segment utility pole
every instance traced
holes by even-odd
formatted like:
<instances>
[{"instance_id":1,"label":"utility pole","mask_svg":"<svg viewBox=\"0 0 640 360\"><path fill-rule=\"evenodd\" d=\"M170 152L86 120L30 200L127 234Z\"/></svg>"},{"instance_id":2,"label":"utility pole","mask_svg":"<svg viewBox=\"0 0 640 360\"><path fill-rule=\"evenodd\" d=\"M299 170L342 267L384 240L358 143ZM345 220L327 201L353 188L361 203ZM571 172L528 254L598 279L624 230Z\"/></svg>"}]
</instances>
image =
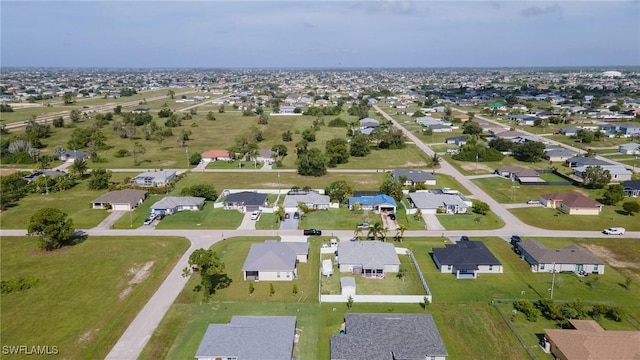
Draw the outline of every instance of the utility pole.
<instances>
[{"instance_id":1,"label":"utility pole","mask_svg":"<svg viewBox=\"0 0 640 360\"><path fill-rule=\"evenodd\" d=\"M555 262L553 263L552 274L552 281L550 293L550 299L553 300L554 287L555 283Z\"/></svg>"}]
</instances>

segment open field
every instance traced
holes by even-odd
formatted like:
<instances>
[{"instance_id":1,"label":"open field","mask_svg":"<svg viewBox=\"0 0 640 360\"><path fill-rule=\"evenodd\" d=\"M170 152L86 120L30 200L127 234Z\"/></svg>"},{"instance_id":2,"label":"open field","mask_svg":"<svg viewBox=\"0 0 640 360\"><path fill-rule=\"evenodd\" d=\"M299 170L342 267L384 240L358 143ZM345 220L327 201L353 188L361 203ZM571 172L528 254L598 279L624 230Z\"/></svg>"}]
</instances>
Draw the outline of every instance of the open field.
<instances>
[{"instance_id":1,"label":"open field","mask_svg":"<svg viewBox=\"0 0 640 360\"><path fill-rule=\"evenodd\" d=\"M35 250L36 238L22 237L2 237L1 267L2 281L31 277L39 279L31 289L1 295L2 304L0 334L4 345L41 345L58 346L61 357L69 359L93 359L104 358L108 352L161 283L179 258L188 247L188 242L184 238L140 237L90 237L82 243L50 252ZM23 355L9 358L15 359L32 357Z\"/></svg>"},{"instance_id":2,"label":"open field","mask_svg":"<svg viewBox=\"0 0 640 360\"><path fill-rule=\"evenodd\" d=\"M480 215L471 213L467 214L457 214L453 215L449 214L438 215L437 217L439 222L448 230L485 230L498 229L504 227L505 224L503 220L499 218L494 212L490 211L485 215Z\"/></svg>"},{"instance_id":3,"label":"open field","mask_svg":"<svg viewBox=\"0 0 640 360\"><path fill-rule=\"evenodd\" d=\"M242 221L244 214L236 210L225 210L221 208L213 209L213 202L206 202L204 208L200 211L183 211L166 217L156 225L156 229L234 229L238 227Z\"/></svg>"},{"instance_id":4,"label":"open field","mask_svg":"<svg viewBox=\"0 0 640 360\"><path fill-rule=\"evenodd\" d=\"M611 152L617 151L617 146L623 144L631 142L631 139L627 138L612 138L606 137L601 140L595 140L590 143L583 143L578 139L563 135L549 135L551 136L546 136L546 138L571 146L584 150L591 149L597 150L601 148L611 147Z\"/></svg>"},{"instance_id":5,"label":"open field","mask_svg":"<svg viewBox=\"0 0 640 360\"><path fill-rule=\"evenodd\" d=\"M545 160L533 163L519 161L511 156L505 156L502 161L496 162L479 162L477 163L473 161L460 161L453 159L451 155L443 155L442 157L464 175L477 175L493 173L497 168L508 166L516 166L538 170L541 169L549 169L551 166L549 162Z\"/></svg>"},{"instance_id":6,"label":"open field","mask_svg":"<svg viewBox=\"0 0 640 360\"><path fill-rule=\"evenodd\" d=\"M549 208L538 207L511 209L509 210L522 221L530 225L542 228L554 230L586 230L599 231L611 227L623 227L628 231L636 231L640 230L640 218L638 215L632 216L625 215L621 205L613 206L609 205L605 205L600 215L570 215L563 213L558 210Z\"/></svg>"},{"instance_id":7,"label":"open field","mask_svg":"<svg viewBox=\"0 0 640 360\"><path fill-rule=\"evenodd\" d=\"M487 178L473 179L472 181L493 198L500 203L523 203L530 199L534 199L539 200L541 194L549 193L577 191L589 196L596 195L592 190L588 190L571 185L523 185L512 181L504 177L497 176Z\"/></svg>"}]
</instances>

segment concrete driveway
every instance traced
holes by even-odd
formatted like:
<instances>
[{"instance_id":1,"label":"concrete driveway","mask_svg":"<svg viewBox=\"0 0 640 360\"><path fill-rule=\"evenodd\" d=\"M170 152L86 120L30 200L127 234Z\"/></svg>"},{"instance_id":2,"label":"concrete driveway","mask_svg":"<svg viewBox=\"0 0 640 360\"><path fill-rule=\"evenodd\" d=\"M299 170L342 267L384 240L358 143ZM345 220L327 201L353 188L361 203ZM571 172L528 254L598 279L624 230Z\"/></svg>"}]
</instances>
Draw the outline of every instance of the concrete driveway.
<instances>
[{"instance_id":1,"label":"concrete driveway","mask_svg":"<svg viewBox=\"0 0 640 360\"><path fill-rule=\"evenodd\" d=\"M283 219L280 223L280 230L297 230L299 225L299 221L298 219L294 219L294 213L288 213L289 217L288 219Z\"/></svg>"}]
</instances>

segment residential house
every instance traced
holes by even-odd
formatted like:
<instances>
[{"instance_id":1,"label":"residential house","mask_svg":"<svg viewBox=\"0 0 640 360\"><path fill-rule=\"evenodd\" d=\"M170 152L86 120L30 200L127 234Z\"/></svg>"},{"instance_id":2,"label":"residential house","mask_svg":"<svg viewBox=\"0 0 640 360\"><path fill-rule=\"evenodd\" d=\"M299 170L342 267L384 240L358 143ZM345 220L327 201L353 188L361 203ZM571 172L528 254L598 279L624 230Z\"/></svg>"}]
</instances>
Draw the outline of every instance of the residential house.
<instances>
[{"instance_id":1,"label":"residential house","mask_svg":"<svg viewBox=\"0 0 640 360\"><path fill-rule=\"evenodd\" d=\"M143 187L156 187L165 186L169 184L176 176L176 170L161 170L159 171L154 171L146 172L142 173L131 179L130 183L133 185Z\"/></svg>"},{"instance_id":2,"label":"residential house","mask_svg":"<svg viewBox=\"0 0 640 360\"><path fill-rule=\"evenodd\" d=\"M540 196L541 204L546 207L558 209L570 215L600 215L603 205L600 203L578 192L566 192L562 193L543 194Z\"/></svg>"},{"instance_id":3,"label":"residential house","mask_svg":"<svg viewBox=\"0 0 640 360\"><path fill-rule=\"evenodd\" d=\"M327 210L331 207L330 197L326 195L322 195L314 191L303 192L305 193L288 194L285 198L283 204L286 212L294 212L298 211L299 205L302 204L306 205L309 209L316 210Z\"/></svg>"},{"instance_id":4,"label":"residential house","mask_svg":"<svg viewBox=\"0 0 640 360\"><path fill-rule=\"evenodd\" d=\"M430 172L421 170L405 169L395 169L391 171L391 175L394 180L399 180L403 178L405 179L404 185L409 186L413 186L418 184L431 185L436 185L436 179L434 175Z\"/></svg>"},{"instance_id":5,"label":"residential house","mask_svg":"<svg viewBox=\"0 0 640 360\"><path fill-rule=\"evenodd\" d=\"M434 124L428 125L428 128L432 130L431 131L435 133L444 132L452 132L453 130L453 126L448 123L442 122L444 123L438 124Z\"/></svg>"},{"instance_id":6,"label":"residential house","mask_svg":"<svg viewBox=\"0 0 640 360\"><path fill-rule=\"evenodd\" d=\"M209 324L196 353L195 358L201 360L228 360L232 359L239 360L291 360L294 356L293 351L296 338L296 316L233 316L228 324Z\"/></svg>"},{"instance_id":7,"label":"residential house","mask_svg":"<svg viewBox=\"0 0 640 360\"><path fill-rule=\"evenodd\" d=\"M388 195L384 194L380 194L373 196L356 196L348 198L348 205L350 209L354 209L354 207L364 210L372 210L377 213L386 212L391 212L395 213L397 207L396 203L394 199Z\"/></svg>"},{"instance_id":8,"label":"residential house","mask_svg":"<svg viewBox=\"0 0 640 360\"><path fill-rule=\"evenodd\" d=\"M458 136L454 137L449 137L445 139L445 143L448 144L455 144L458 146L462 146L466 144L467 142L467 137L465 136Z\"/></svg>"},{"instance_id":9,"label":"residential house","mask_svg":"<svg viewBox=\"0 0 640 360\"><path fill-rule=\"evenodd\" d=\"M472 206L472 201L458 192L452 192L442 189L434 189L426 191L420 191L409 193L409 199L413 207L421 210L422 214L435 214L439 213L454 214L461 214L466 213L468 209Z\"/></svg>"},{"instance_id":10,"label":"residential house","mask_svg":"<svg viewBox=\"0 0 640 360\"><path fill-rule=\"evenodd\" d=\"M300 262L307 263L309 244L305 242L279 242L275 240L267 240L263 243L256 243L252 244L242 269L244 280L261 281L291 281L297 277L296 265Z\"/></svg>"},{"instance_id":11,"label":"residential house","mask_svg":"<svg viewBox=\"0 0 640 360\"><path fill-rule=\"evenodd\" d=\"M275 152L274 152L269 149L257 149L258 153L256 157L252 159L254 161L272 163L273 161L273 155L275 155Z\"/></svg>"},{"instance_id":12,"label":"residential house","mask_svg":"<svg viewBox=\"0 0 640 360\"><path fill-rule=\"evenodd\" d=\"M223 203L225 209L236 209L242 212L251 212L255 211L260 210L260 207L267 206L267 194L260 193L248 191L244 191L240 192L228 194Z\"/></svg>"},{"instance_id":13,"label":"residential house","mask_svg":"<svg viewBox=\"0 0 640 360\"><path fill-rule=\"evenodd\" d=\"M620 184L624 187L624 189L626 196L633 197L640 197L640 180L632 180L628 181L625 181Z\"/></svg>"},{"instance_id":14,"label":"residential house","mask_svg":"<svg viewBox=\"0 0 640 360\"><path fill-rule=\"evenodd\" d=\"M147 196L148 192L144 190L128 189L123 189L109 192L92 201L92 208L97 209L111 209L115 211L130 211L142 203Z\"/></svg>"},{"instance_id":15,"label":"residential house","mask_svg":"<svg viewBox=\"0 0 640 360\"><path fill-rule=\"evenodd\" d=\"M493 103L492 103L488 106L490 110L503 110L501 111L507 110L507 108L504 104L497 102Z\"/></svg>"},{"instance_id":16,"label":"residential house","mask_svg":"<svg viewBox=\"0 0 640 360\"><path fill-rule=\"evenodd\" d=\"M431 314L400 314L396 313L382 314L365 314L346 313L342 334L331 336L331 360L387 360L414 359L445 360L448 354Z\"/></svg>"},{"instance_id":17,"label":"residential house","mask_svg":"<svg viewBox=\"0 0 640 360\"><path fill-rule=\"evenodd\" d=\"M396 273L399 271L400 261L393 244L379 241L338 242L337 259L336 261L339 267L340 272L350 272L353 274L360 274L365 277L376 278L383 278L388 273Z\"/></svg>"},{"instance_id":18,"label":"residential house","mask_svg":"<svg viewBox=\"0 0 640 360\"><path fill-rule=\"evenodd\" d=\"M23 177L23 179L28 180L26 181L31 182L43 176L46 176L52 179L54 179L61 176L65 176L68 174L62 171L52 170L37 170L39 171L34 171L34 172Z\"/></svg>"},{"instance_id":19,"label":"residential house","mask_svg":"<svg viewBox=\"0 0 640 360\"><path fill-rule=\"evenodd\" d=\"M375 128L379 126L380 126L380 122L378 120L371 118L364 118L359 120L360 128L362 129L371 128Z\"/></svg>"},{"instance_id":20,"label":"residential house","mask_svg":"<svg viewBox=\"0 0 640 360\"><path fill-rule=\"evenodd\" d=\"M58 155L58 159L64 161L68 162L72 162L76 160L76 159L81 160L86 160L89 158L89 154L83 151L72 150L68 150Z\"/></svg>"},{"instance_id":21,"label":"residential house","mask_svg":"<svg viewBox=\"0 0 640 360\"><path fill-rule=\"evenodd\" d=\"M507 177L514 181L517 181L521 183L527 183L544 182L544 180L539 177L539 173L535 170L521 167L517 166L506 166L496 169L495 173L501 176Z\"/></svg>"},{"instance_id":22,"label":"residential house","mask_svg":"<svg viewBox=\"0 0 640 360\"><path fill-rule=\"evenodd\" d=\"M158 214L171 215L180 211L197 211L201 210L205 202L205 197L177 196L168 196L158 201L151 206L151 214Z\"/></svg>"},{"instance_id":23,"label":"residential house","mask_svg":"<svg viewBox=\"0 0 640 360\"><path fill-rule=\"evenodd\" d=\"M544 338L549 342L549 349L555 358L566 360L605 359L615 360L622 359L640 359L640 331L615 331L603 329L600 324L593 320L584 320L568 319L573 329L544 329Z\"/></svg>"},{"instance_id":24,"label":"residential house","mask_svg":"<svg viewBox=\"0 0 640 360\"><path fill-rule=\"evenodd\" d=\"M434 261L442 273L451 273L456 274L456 278L460 279L465 278L477 278L479 273L502 273L503 269L502 265L486 246L480 241L459 241L454 244L446 244L444 248L436 248L432 249Z\"/></svg>"},{"instance_id":25,"label":"residential house","mask_svg":"<svg viewBox=\"0 0 640 360\"><path fill-rule=\"evenodd\" d=\"M512 140L516 138L520 138L528 136L526 134L518 131L514 131L508 130L497 133L494 134L494 137L499 138L510 140Z\"/></svg>"},{"instance_id":26,"label":"residential house","mask_svg":"<svg viewBox=\"0 0 640 360\"><path fill-rule=\"evenodd\" d=\"M525 240L517 244L517 249L520 253L523 259L530 264L532 272L565 272L563 271L578 272L583 271L589 273L604 274L605 263L584 248L574 244L558 249L550 249L533 240Z\"/></svg>"},{"instance_id":27,"label":"residential house","mask_svg":"<svg viewBox=\"0 0 640 360\"><path fill-rule=\"evenodd\" d=\"M528 126L534 126L535 124L536 117L535 117L528 115L511 115L510 114L509 119L517 122L518 124Z\"/></svg>"},{"instance_id":28,"label":"residential house","mask_svg":"<svg viewBox=\"0 0 640 360\"><path fill-rule=\"evenodd\" d=\"M629 143L625 144L619 145L619 151L621 154L634 155L640 155L640 143Z\"/></svg>"},{"instance_id":29,"label":"residential house","mask_svg":"<svg viewBox=\"0 0 640 360\"><path fill-rule=\"evenodd\" d=\"M227 150L221 149L214 149L203 152L201 155L202 160L205 161L211 162L220 160L223 161L231 161L232 157L231 153Z\"/></svg>"},{"instance_id":30,"label":"residential house","mask_svg":"<svg viewBox=\"0 0 640 360\"><path fill-rule=\"evenodd\" d=\"M616 165L609 164L605 165L595 165L600 167L604 170L610 173L612 182L618 182L622 181L631 180L633 173L621 165ZM574 174L580 178L584 178L585 171L592 166L578 166L574 168Z\"/></svg>"},{"instance_id":31,"label":"residential house","mask_svg":"<svg viewBox=\"0 0 640 360\"><path fill-rule=\"evenodd\" d=\"M566 160L575 156L575 153L569 150L562 148L548 148L550 149L545 149L545 153L549 159L549 161L555 162L562 161L566 161Z\"/></svg>"},{"instance_id":32,"label":"residential house","mask_svg":"<svg viewBox=\"0 0 640 360\"><path fill-rule=\"evenodd\" d=\"M606 165L612 165L611 163L591 157L587 157L583 155L578 155L566 160L566 164L570 167L594 166L601 165L599 166Z\"/></svg>"},{"instance_id":33,"label":"residential house","mask_svg":"<svg viewBox=\"0 0 640 360\"><path fill-rule=\"evenodd\" d=\"M576 136L579 130L582 130L582 128L576 127L572 127L568 128L559 129L558 133L566 136Z\"/></svg>"},{"instance_id":34,"label":"residential house","mask_svg":"<svg viewBox=\"0 0 640 360\"><path fill-rule=\"evenodd\" d=\"M640 135L640 126L638 125L620 125L619 129L625 137L637 136Z\"/></svg>"},{"instance_id":35,"label":"residential house","mask_svg":"<svg viewBox=\"0 0 640 360\"><path fill-rule=\"evenodd\" d=\"M443 124L443 120L438 118L436 118L429 116L425 116L423 117L419 117L415 119L415 122L420 125L423 126L427 127L431 125L439 124Z\"/></svg>"}]
</instances>

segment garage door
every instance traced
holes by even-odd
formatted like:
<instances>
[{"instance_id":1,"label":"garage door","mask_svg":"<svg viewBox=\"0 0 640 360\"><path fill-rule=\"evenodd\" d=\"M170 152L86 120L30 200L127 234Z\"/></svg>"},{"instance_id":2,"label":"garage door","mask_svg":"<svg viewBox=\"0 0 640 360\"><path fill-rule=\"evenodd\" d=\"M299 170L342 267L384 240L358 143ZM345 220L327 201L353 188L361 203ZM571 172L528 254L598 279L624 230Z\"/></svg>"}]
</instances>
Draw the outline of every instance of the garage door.
<instances>
[{"instance_id":1,"label":"garage door","mask_svg":"<svg viewBox=\"0 0 640 360\"><path fill-rule=\"evenodd\" d=\"M118 211L128 211L129 209L129 205L127 204L113 204L112 207L113 210Z\"/></svg>"}]
</instances>

